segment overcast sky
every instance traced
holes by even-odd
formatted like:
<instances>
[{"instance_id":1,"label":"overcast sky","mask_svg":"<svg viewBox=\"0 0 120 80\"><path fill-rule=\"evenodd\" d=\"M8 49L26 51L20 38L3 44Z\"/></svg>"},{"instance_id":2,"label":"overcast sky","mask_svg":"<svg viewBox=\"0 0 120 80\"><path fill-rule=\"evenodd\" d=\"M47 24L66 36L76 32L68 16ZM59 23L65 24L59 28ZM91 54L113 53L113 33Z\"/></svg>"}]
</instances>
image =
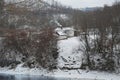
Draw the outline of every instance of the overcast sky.
<instances>
[{"instance_id":1,"label":"overcast sky","mask_svg":"<svg viewBox=\"0 0 120 80\"><path fill-rule=\"evenodd\" d=\"M109 5L113 5L111 4L117 0L55 0L58 1L63 4L69 6L73 7L74 8L80 8L93 7L97 7L95 6L99 7L100 5L100 7L105 5L105 4Z\"/></svg>"}]
</instances>

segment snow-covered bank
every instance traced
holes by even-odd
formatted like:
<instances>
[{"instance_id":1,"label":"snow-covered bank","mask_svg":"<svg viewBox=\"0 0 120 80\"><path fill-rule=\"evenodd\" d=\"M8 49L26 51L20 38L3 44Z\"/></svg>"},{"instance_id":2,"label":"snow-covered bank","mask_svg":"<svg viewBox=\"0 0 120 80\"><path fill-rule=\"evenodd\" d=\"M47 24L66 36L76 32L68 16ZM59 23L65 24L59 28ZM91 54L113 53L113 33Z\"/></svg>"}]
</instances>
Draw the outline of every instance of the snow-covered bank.
<instances>
[{"instance_id":1,"label":"snow-covered bank","mask_svg":"<svg viewBox=\"0 0 120 80\"><path fill-rule=\"evenodd\" d=\"M85 79L94 79L97 80L95 79L102 80L120 80L120 75L119 74L111 73L104 72L92 71L86 72L88 71L82 70L57 70L54 74L53 76L56 77L63 77L67 78L65 77L72 78Z\"/></svg>"},{"instance_id":2,"label":"snow-covered bank","mask_svg":"<svg viewBox=\"0 0 120 80\"><path fill-rule=\"evenodd\" d=\"M0 68L0 73L3 74L1 73L5 74L16 75L17 74L22 75L20 74L25 75L29 75L34 76L32 75L41 76L45 76L59 78L72 78L75 79L73 78L79 79L92 80L96 79L94 80L120 80L120 75L119 74L111 73L104 72L90 71L88 72L84 70L60 70L60 69L52 71L53 72L49 72L47 71L42 69L42 70L35 68L32 69L19 67L19 68L9 70L8 68Z\"/></svg>"},{"instance_id":3,"label":"snow-covered bank","mask_svg":"<svg viewBox=\"0 0 120 80\"><path fill-rule=\"evenodd\" d=\"M43 75L47 76L51 74L47 71L48 70L35 68L29 69L31 68L22 67L22 64L21 64L19 65L14 69L9 69L9 67L4 68L0 68L0 73L9 74L13 75L17 74L30 75Z\"/></svg>"}]
</instances>

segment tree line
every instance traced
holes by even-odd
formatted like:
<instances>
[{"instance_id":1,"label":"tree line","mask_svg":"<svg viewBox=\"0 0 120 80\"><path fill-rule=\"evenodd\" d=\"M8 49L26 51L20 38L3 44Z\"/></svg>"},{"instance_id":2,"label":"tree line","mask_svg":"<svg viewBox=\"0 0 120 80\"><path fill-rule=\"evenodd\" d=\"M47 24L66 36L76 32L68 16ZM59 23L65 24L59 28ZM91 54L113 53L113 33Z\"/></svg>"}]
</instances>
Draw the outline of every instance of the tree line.
<instances>
[{"instance_id":1,"label":"tree line","mask_svg":"<svg viewBox=\"0 0 120 80\"><path fill-rule=\"evenodd\" d=\"M82 31L76 35L81 36L82 36L84 41L85 41L85 48L86 46L85 53L87 63L83 64L82 68L85 68L85 66L89 67L89 69L97 70L95 69L101 70L112 71L116 70L117 71L119 66L120 66L119 54L120 52L120 36L119 38L120 32L120 2L116 2L118 3L115 3L111 6L109 6L105 5L104 8L102 8L92 11L83 11L75 10L75 12L73 16L73 25L75 25L75 29L80 31ZM83 34L81 35L80 33L84 33L84 36ZM96 57L99 56L99 57L97 60Z\"/></svg>"}]
</instances>

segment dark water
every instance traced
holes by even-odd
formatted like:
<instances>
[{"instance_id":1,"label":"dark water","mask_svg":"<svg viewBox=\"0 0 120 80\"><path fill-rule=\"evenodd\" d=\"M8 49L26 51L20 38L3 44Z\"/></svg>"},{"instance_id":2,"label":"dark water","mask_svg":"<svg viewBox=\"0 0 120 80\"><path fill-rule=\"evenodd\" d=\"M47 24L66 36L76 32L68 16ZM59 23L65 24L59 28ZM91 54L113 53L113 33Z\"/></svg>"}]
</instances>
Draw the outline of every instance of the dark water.
<instances>
[{"instance_id":1,"label":"dark water","mask_svg":"<svg viewBox=\"0 0 120 80\"><path fill-rule=\"evenodd\" d=\"M40 76L36 76L22 75L10 75L4 74L0 74L0 80L92 80L90 79L76 79L64 78L60 78L46 77ZM94 80L98 80L96 79L91 79Z\"/></svg>"},{"instance_id":2,"label":"dark water","mask_svg":"<svg viewBox=\"0 0 120 80\"><path fill-rule=\"evenodd\" d=\"M0 74L0 80L57 80L54 78L50 77L36 76L22 75L10 75L4 74Z\"/></svg>"}]
</instances>

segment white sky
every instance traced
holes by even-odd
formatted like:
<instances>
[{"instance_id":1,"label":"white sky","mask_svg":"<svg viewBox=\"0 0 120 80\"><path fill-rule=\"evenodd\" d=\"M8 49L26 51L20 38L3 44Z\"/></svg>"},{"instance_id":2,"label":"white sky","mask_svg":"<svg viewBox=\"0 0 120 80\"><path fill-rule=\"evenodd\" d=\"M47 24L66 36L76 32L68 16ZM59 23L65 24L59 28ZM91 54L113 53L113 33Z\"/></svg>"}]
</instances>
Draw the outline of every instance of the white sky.
<instances>
[{"instance_id":1,"label":"white sky","mask_svg":"<svg viewBox=\"0 0 120 80\"><path fill-rule=\"evenodd\" d=\"M105 4L109 5L113 5L111 4L117 0L55 0L58 1L63 4L69 6L73 7L74 8L79 8L92 7L97 7L95 6L99 7L100 5L100 7L105 5Z\"/></svg>"}]
</instances>

